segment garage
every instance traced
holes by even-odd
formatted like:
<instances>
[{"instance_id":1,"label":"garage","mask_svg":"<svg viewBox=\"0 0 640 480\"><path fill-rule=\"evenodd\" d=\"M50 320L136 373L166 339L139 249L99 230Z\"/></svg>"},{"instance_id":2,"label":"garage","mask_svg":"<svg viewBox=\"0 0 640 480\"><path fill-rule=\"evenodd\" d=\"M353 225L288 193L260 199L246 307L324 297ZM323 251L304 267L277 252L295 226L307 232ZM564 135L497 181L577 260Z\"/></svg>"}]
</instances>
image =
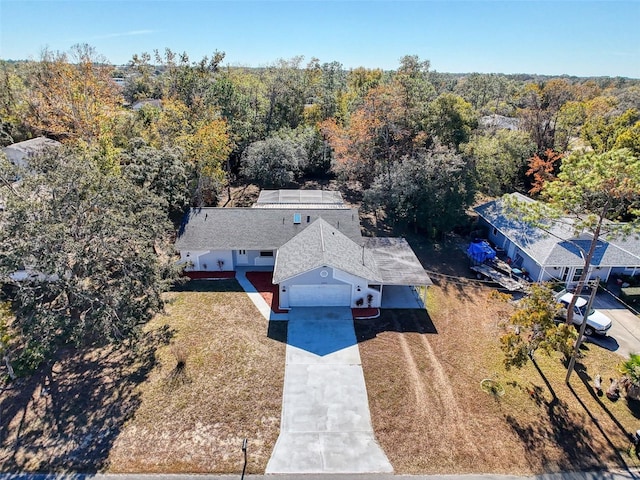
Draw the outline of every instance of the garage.
<instances>
[{"instance_id":1,"label":"garage","mask_svg":"<svg viewBox=\"0 0 640 480\"><path fill-rule=\"evenodd\" d=\"M337 285L333 284L331 285L290 285L289 302L290 307L307 306L351 306L351 286L344 284Z\"/></svg>"}]
</instances>

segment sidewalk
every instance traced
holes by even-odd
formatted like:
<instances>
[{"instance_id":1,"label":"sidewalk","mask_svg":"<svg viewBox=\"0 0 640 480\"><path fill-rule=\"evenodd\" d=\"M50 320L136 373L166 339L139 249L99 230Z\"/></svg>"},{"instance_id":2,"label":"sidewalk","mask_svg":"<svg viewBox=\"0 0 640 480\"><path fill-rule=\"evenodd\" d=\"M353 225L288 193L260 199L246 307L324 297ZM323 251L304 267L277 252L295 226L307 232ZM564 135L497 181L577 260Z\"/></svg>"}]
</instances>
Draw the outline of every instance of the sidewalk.
<instances>
[{"instance_id":1,"label":"sidewalk","mask_svg":"<svg viewBox=\"0 0 640 480\"><path fill-rule=\"evenodd\" d=\"M638 472L615 472L601 471L599 472L576 472L549 474L530 476L497 475L489 474L449 475L404 475L382 474L312 474L280 475L276 474L262 475L245 475L245 480L625 480L640 479ZM29 474L0 474L0 480L224 480L241 479L241 474L232 475L200 475L178 474L171 475L161 474L150 475L134 474Z\"/></svg>"}]
</instances>

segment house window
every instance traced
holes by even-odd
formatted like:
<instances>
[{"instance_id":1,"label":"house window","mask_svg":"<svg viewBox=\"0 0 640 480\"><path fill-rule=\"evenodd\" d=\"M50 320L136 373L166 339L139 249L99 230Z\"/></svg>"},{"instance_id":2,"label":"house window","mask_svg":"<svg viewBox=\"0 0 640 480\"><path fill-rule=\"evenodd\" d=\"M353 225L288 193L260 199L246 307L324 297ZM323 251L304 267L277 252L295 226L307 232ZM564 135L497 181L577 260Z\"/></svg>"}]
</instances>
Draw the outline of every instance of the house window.
<instances>
[{"instance_id":1,"label":"house window","mask_svg":"<svg viewBox=\"0 0 640 480\"><path fill-rule=\"evenodd\" d=\"M246 250L238 250L238 254L241 255L246 255Z\"/></svg>"},{"instance_id":2,"label":"house window","mask_svg":"<svg viewBox=\"0 0 640 480\"><path fill-rule=\"evenodd\" d=\"M498 232L498 229L494 227L493 230L493 235L496 236L497 236Z\"/></svg>"},{"instance_id":3,"label":"house window","mask_svg":"<svg viewBox=\"0 0 640 480\"><path fill-rule=\"evenodd\" d=\"M274 255L273 251L260 251L260 257L273 257Z\"/></svg>"},{"instance_id":4,"label":"house window","mask_svg":"<svg viewBox=\"0 0 640 480\"><path fill-rule=\"evenodd\" d=\"M568 277L569 271L569 267L564 267L561 279L563 281L561 282L566 282L566 281Z\"/></svg>"},{"instance_id":5,"label":"house window","mask_svg":"<svg viewBox=\"0 0 640 480\"><path fill-rule=\"evenodd\" d=\"M574 273L573 276L572 282L578 282L582 274L584 269L582 268L576 268Z\"/></svg>"},{"instance_id":6,"label":"house window","mask_svg":"<svg viewBox=\"0 0 640 480\"><path fill-rule=\"evenodd\" d=\"M515 258L513 262L512 266L518 268L522 268L522 266L524 258L518 253L516 253Z\"/></svg>"}]
</instances>

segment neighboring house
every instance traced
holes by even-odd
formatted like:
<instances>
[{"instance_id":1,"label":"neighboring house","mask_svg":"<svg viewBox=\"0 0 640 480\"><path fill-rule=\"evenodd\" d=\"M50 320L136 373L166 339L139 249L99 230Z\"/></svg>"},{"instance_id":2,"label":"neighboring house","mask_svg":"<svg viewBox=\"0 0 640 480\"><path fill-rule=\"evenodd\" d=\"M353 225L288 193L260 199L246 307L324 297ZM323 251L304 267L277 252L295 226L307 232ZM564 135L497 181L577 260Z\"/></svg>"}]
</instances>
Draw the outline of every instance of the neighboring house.
<instances>
[{"instance_id":1,"label":"neighboring house","mask_svg":"<svg viewBox=\"0 0 640 480\"><path fill-rule=\"evenodd\" d=\"M505 129L507 130L516 131L520 129L520 120L516 118L508 117L500 115L494 114L480 117L479 121L479 125L484 128L488 129L497 130Z\"/></svg>"},{"instance_id":2,"label":"neighboring house","mask_svg":"<svg viewBox=\"0 0 640 480\"><path fill-rule=\"evenodd\" d=\"M115 85L116 85L120 88L124 88L126 85L126 81L124 78L120 77L112 77L111 79Z\"/></svg>"},{"instance_id":3,"label":"neighboring house","mask_svg":"<svg viewBox=\"0 0 640 480\"><path fill-rule=\"evenodd\" d=\"M286 308L297 306L325 306L380 307L385 285L422 286L431 285L431 281L408 243L402 238L366 238L361 236L358 210L337 202L338 192L322 194L306 192L297 196L291 191L267 192L262 195L262 208L194 208L189 211L175 244L188 271L226 271L239 269L273 269L273 283L279 285L280 308ZM278 197L286 203L279 203Z\"/></svg>"},{"instance_id":4,"label":"neighboring house","mask_svg":"<svg viewBox=\"0 0 640 480\"><path fill-rule=\"evenodd\" d=\"M148 106L160 109L161 107L162 109L162 100L158 99L145 99L137 101L131 105L131 109L135 111L140 111L143 107Z\"/></svg>"},{"instance_id":5,"label":"neighboring house","mask_svg":"<svg viewBox=\"0 0 640 480\"><path fill-rule=\"evenodd\" d=\"M588 251L593 236L587 232L576 235L572 219L566 218L559 222L550 223L549 229L545 230L531 226L520 220L508 217L503 210L502 200L498 199L474 208L480 218L480 223L488 229L488 238L496 247L505 251L513 266L524 269L532 280L537 282L555 280L570 284L576 283L584 270L584 256ZM599 239L589 271L588 279L593 279L597 277L606 282L612 274L636 275L640 273L640 239L636 234L625 238L609 239L603 234ZM535 202L529 198L518 193L514 194L520 201Z\"/></svg>"},{"instance_id":6,"label":"neighboring house","mask_svg":"<svg viewBox=\"0 0 640 480\"><path fill-rule=\"evenodd\" d=\"M36 138L16 143L3 148L2 151L13 164L24 169L28 164L28 158L44 151L47 149L60 147L61 143L45 137L38 137Z\"/></svg>"},{"instance_id":7,"label":"neighboring house","mask_svg":"<svg viewBox=\"0 0 640 480\"><path fill-rule=\"evenodd\" d=\"M41 153L47 149L61 147L61 143L45 137L39 137L14 144L2 148L2 151L7 157L10 162L20 168L26 168L28 165L28 158L40 153ZM0 210L4 210L6 200L0 195ZM18 182L17 182L12 185L16 186ZM16 178L12 180L19 180Z\"/></svg>"}]
</instances>

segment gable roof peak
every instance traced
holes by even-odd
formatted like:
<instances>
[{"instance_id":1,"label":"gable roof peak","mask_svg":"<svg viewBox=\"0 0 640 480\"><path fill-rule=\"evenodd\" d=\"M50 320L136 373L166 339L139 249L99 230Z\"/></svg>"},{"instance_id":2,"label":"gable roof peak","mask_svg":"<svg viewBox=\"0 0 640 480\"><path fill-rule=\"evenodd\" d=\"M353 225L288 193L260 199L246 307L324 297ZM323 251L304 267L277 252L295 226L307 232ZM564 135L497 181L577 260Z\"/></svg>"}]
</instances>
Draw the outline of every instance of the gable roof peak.
<instances>
[{"instance_id":1,"label":"gable roof peak","mask_svg":"<svg viewBox=\"0 0 640 480\"><path fill-rule=\"evenodd\" d=\"M372 281L382 281L372 253L331 225L322 218L318 218L309 226L286 243L278 250L274 272L273 283L279 283L284 280L309 271L322 266L330 266L359 277Z\"/></svg>"}]
</instances>

